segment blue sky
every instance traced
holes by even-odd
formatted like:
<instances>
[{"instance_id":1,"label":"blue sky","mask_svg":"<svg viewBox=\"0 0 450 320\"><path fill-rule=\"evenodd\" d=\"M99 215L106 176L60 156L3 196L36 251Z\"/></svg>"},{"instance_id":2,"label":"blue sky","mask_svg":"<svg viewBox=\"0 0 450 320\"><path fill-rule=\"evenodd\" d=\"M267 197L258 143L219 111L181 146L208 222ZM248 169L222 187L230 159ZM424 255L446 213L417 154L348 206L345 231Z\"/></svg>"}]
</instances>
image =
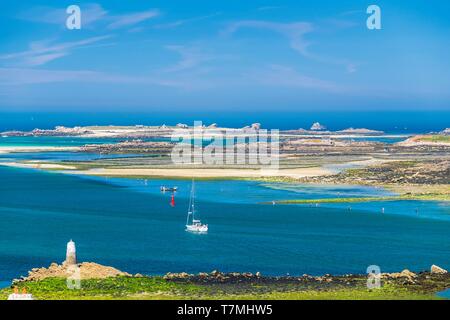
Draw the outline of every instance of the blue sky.
<instances>
[{"instance_id":1,"label":"blue sky","mask_svg":"<svg viewBox=\"0 0 450 320\"><path fill-rule=\"evenodd\" d=\"M170 110L233 111L286 110L294 111L335 110L450 110L450 2L418 0L374 1L345 0L289 1L210 1L156 1L132 0L86 1L42 0L38 1L2 1L0 5L0 111L44 110L49 111L166 111ZM67 15L64 9L73 4L79 5L82 13L82 30L68 30L65 26ZM368 30L366 26L366 9L371 3L380 6L382 14L382 30Z\"/></svg>"}]
</instances>

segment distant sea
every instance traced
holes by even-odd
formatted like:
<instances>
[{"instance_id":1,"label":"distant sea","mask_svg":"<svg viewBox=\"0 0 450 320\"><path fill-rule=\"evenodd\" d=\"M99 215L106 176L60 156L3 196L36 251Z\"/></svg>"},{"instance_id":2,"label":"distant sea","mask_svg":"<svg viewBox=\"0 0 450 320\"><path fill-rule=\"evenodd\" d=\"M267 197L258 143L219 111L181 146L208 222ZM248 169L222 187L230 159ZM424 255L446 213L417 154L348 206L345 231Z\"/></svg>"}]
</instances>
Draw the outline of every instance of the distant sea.
<instances>
[{"instance_id":1,"label":"distant sea","mask_svg":"<svg viewBox=\"0 0 450 320\"><path fill-rule=\"evenodd\" d=\"M384 131L393 134L404 134L438 132L450 126L450 111L413 111L351 112L347 111L311 112L256 112L159 112L147 113L124 112L106 113L72 113L26 112L0 112L0 131L17 130L31 130L35 128L50 129L58 125L70 126L103 125L163 125L174 125L181 122L191 125L195 120L199 120L206 124L216 123L220 126L229 127L241 127L257 122L261 123L264 128L273 129L288 129L309 128L315 122L319 122L331 130L339 130L351 127L366 128Z\"/></svg>"}]
</instances>

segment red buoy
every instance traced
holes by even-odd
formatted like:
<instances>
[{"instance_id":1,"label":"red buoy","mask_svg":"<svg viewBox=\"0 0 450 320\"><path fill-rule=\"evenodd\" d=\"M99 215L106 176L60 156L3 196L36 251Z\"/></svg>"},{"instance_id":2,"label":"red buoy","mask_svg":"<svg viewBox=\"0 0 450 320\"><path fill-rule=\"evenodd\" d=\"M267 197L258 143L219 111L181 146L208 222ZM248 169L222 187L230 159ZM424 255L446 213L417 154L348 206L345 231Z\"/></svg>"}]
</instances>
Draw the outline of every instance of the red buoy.
<instances>
[{"instance_id":1,"label":"red buoy","mask_svg":"<svg viewBox=\"0 0 450 320\"><path fill-rule=\"evenodd\" d=\"M173 207L175 207L174 193L173 195L172 193L170 205Z\"/></svg>"}]
</instances>

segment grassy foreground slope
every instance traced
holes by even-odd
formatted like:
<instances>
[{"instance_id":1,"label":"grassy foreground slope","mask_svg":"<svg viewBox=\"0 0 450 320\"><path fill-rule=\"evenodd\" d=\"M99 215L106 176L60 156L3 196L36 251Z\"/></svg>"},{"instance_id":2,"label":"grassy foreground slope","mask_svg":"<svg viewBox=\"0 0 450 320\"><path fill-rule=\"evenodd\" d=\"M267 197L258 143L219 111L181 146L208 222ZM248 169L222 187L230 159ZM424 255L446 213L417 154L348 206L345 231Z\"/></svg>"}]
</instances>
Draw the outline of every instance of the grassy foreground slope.
<instances>
[{"instance_id":1,"label":"grassy foreground slope","mask_svg":"<svg viewBox=\"0 0 450 320\"><path fill-rule=\"evenodd\" d=\"M306 276L298 278L256 278L227 281L202 280L198 277L194 278L167 280L162 277L129 277L121 276L112 278L81 280L81 289L68 289L65 278L49 278L38 281L25 281L17 284L20 293L25 287L28 293L32 293L35 299L52 300L67 300L76 299L87 300L100 299L104 300L119 299L170 299L174 300L183 299L248 299L319 300L323 299L334 300L365 300L438 299L436 292L444 290L450 286L450 277L445 275L433 276L426 274L420 274L413 277L405 277L399 276L383 279L381 288L368 290L366 286L367 279L363 276L319 277ZM11 287L0 290L0 299L5 299L12 291Z\"/></svg>"}]
</instances>

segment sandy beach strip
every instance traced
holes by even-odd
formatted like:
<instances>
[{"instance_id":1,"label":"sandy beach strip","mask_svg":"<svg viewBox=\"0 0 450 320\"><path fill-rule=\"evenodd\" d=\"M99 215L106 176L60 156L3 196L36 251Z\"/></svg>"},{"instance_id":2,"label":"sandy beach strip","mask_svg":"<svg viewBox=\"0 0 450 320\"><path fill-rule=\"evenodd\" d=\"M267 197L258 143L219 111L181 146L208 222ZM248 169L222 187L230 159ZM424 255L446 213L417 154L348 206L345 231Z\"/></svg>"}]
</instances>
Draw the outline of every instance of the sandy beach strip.
<instances>
[{"instance_id":1,"label":"sandy beach strip","mask_svg":"<svg viewBox=\"0 0 450 320\"><path fill-rule=\"evenodd\" d=\"M97 176L122 177L156 177L179 178L233 178L278 178L283 177L297 179L308 177L326 176L336 174L336 169L329 165L324 166L306 167L302 168L274 169L228 168L136 168L97 168L93 169L76 171L77 174L83 174ZM363 167L397 160L393 159L379 159L372 158L355 161L346 162L345 165L352 167ZM345 170L345 166L338 171Z\"/></svg>"},{"instance_id":2,"label":"sandy beach strip","mask_svg":"<svg viewBox=\"0 0 450 320\"><path fill-rule=\"evenodd\" d=\"M192 177L201 178L252 178L275 177L281 177L300 178L314 176L321 176L331 174L331 171L321 167L312 167L308 168L299 168L274 170L266 169L215 169L207 168L203 169L195 168L171 169L167 168L112 168L83 170L75 172L78 174L82 174L100 176L133 177L155 177L188 178Z\"/></svg>"},{"instance_id":3,"label":"sandy beach strip","mask_svg":"<svg viewBox=\"0 0 450 320\"><path fill-rule=\"evenodd\" d=\"M35 162L37 163L29 162L24 163L12 162L0 162L0 166L14 167L19 168L25 168L42 169L53 170L51 169L58 170L75 170L76 168L77 167L66 165L64 165L52 163L43 163Z\"/></svg>"},{"instance_id":4,"label":"sandy beach strip","mask_svg":"<svg viewBox=\"0 0 450 320\"><path fill-rule=\"evenodd\" d=\"M209 168L205 169L195 168L107 168L100 168L85 170L79 170L74 166L51 163L15 162L0 162L0 166L5 166L21 168L48 169L61 170L60 172L65 173L98 176L121 177L156 177L179 178L254 178L277 177L301 178L305 177L329 175L333 173L325 168L320 167L298 168L273 170L269 169L213 169Z\"/></svg>"},{"instance_id":5,"label":"sandy beach strip","mask_svg":"<svg viewBox=\"0 0 450 320\"><path fill-rule=\"evenodd\" d=\"M326 176L336 174L336 168L330 165L300 168L264 169L240 168L166 168L135 168L116 167L110 168L95 168L84 170L77 170L77 166L66 165L54 163L42 163L38 161L16 162L0 162L0 165L21 168L26 168L58 170L62 173L97 176L117 177L162 178L201 178L210 179L248 178L252 179L265 178L289 178L298 179L308 177ZM348 162L344 164L346 165L362 167L374 164L387 162L396 160L372 159ZM345 169L342 167L340 171Z\"/></svg>"},{"instance_id":6,"label":"sandy beach strip","mask_svg":"<svg viewBox=\"0 0 450 320\"><path fill-rule=\"evenodd\" d=\"M79 147L67 147L47 146L0 146L0 154L12 153L27 152L40 152L65 151L76 151L80 149Z\"/></svg>"}]
</instances>

